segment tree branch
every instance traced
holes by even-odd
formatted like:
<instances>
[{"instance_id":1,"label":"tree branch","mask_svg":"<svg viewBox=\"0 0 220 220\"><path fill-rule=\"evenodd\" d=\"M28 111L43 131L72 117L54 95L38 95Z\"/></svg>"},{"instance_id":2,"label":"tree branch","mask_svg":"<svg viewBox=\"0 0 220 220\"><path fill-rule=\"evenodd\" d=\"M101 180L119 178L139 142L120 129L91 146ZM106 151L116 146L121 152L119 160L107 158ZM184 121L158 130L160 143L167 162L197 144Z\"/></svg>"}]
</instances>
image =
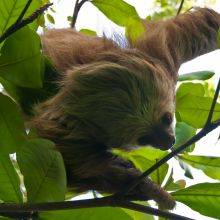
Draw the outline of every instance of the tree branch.
<instances>
[{"instance_id":1,"label":"tree branch","mask_svg":"<svg viewBox=\"0 0 220 220\"><path fill-rule=\"evenodd\" d=\"M28 0L27 3L19 16L16 22L17 23L19 23L23 18L29 7L32 2L32 0Z\"/></svg>"},{"instance_id":2,"label":"tree branch","mask_svg":"<svg viewBox=\"0 0 220 220\"><path fill-rule=\"evenodd\" d=\"M184 4L184 0L181 0L181 2L177 12L177 15L179 15L182 9Z\"/></svg>"},{"instance_id":3,"label":"tree branch","mask_svg":"<svg viewBox=\"0 0 220 220\"><path fill-rule=\"evenodd\" d=\"M23 19L18 23L16 22L9 27L0 37L0 43L1 43L7 38L14 33L19 30L23 27L31 23L36 19L45 11L52 5L53 5L53 3L50 3L46 4L37 10L31 15L27 18ZM24 11L23 9L22 13Z\"/></svg>"},{"instance_id":4,"label":"tree branch","mask_svg":"<svg viewBox=\"0 0 220 220\"><path fill-rule=\"evenodd\" d=\"M220 119L212 123L211 122L214 110L217 100L220 88L220 79L216 90L215 93L210 111L209 113L208 120L209 123L205 125L203 129L185 143L173 150L173 151L157 162L136 179L125 187L124 190L121 191L115 194L115 196L119 197L126 194L137 186L144 178L148 176L157 169L169 160L186 149L188 147L195 143L199 140L205 136L213 130L220 126Z\"/></svg>"},{"instance_id":5,"label":"tree branch","mask_svg":"<svg viewBox=\"0 0 220 220\"><path fill-rule=\"evenodd\" d=\"M205 127L209 126L211 123L211 122L213 115L216 104L218 99L220 88L220 77L218 83L216 90L216 92L215 92L211 107L207 120L206 125L205 123Z\"/></svg>"},{"instance_id":6,"label":"tree branch","mask_svg":"<svg viewBox=\"0 0 220 220\"><path fill-rule=\"evenodd\" d=\"M157 216L167 218L165 219L182 220L193 220L193 219L179 215L168 212L167 212L157 209L147 206L142 205L135 203L127 201L125 202L121 202L120 208L121 207L125 208L129 209L128 208L132 210L144 213L146 213Z\"/></svg>"},{"instance_id":7,"label":"tree branch","mask_svg":"<svg viewBox=\"0 0 220 220\"><path fill-rule=\"evenodd\" d=\"M81 2L78 1L80 0L76 0L75 7L74 5L74 10L71 24L71 28L75 28L75 26L79 12L84 3L88 1L89 0L81 0Z\"/></svg>"},{"instance_id":8,"label":"tree branch","mask_svg":"<svg viewBox=\"0 0 220 220\"><path fill-rule=\"evenodd\" d=\"M109 196L107 197L100 198L94 199L90 199L73 201L57 202L42 203L32 204L24 203L26 204L8 204L4 203L0 205L0 215L9 216L19 217L26 216L36 216L37 213L41 211L65 210L72 209L86 208L103 207L108 207L106 206L115 207L119 207L126 208L132 210L150 214L171 219L189 220L193 220L192 219L168 212L163 211L150 207L138 204L128 201L117 198L113 196Z\"/></svg>"}]
</instances>

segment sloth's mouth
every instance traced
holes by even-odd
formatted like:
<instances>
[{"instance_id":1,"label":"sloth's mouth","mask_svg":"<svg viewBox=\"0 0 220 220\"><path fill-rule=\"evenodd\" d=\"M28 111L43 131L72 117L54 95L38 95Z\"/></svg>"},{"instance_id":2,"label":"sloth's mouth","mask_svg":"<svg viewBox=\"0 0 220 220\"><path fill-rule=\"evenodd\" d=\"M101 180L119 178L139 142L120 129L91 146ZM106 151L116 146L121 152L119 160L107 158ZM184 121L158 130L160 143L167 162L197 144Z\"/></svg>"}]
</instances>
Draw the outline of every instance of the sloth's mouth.
<instances>
[{"instance_id":1,"label":"sloth's mouth","mask_svg":"<svg viewBox=\"0 0 220 220\"><path fill-rule=\"evenodd\" d=\"M139 138L138 140L138 144L142 146L150 145L154 147L162 150L166 150L171 149L175 142L175 137L172 135L168 135L168 134L166 135L162 135L158 136L152 135L145 135Z\"/></svg>"}]
</instances>

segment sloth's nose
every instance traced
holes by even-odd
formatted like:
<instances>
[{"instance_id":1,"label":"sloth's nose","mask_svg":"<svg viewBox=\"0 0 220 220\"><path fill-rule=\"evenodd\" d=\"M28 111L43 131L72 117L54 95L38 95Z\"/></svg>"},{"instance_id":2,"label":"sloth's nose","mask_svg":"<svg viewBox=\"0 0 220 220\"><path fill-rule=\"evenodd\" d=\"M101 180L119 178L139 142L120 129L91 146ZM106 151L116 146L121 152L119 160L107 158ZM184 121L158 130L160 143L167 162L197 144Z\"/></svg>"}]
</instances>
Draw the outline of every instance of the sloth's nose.
<instances>
[{"instance_id":1,"label":"sloth's nose","mask_svg":"<svg viewBox=\"0 0 220 220\"><path fill-rule=\"evenodd\" d=\"M171 145L174 145L176 141L176 140L174 135L170 135L168 138Z\"/></svg>"},{"instance_id":2,"label":"sloth's nose","mask_svg":"<svg viewBox=\"0 0 220 220\"><path fill-rule=\"evenodd\" d=\"M158 139L158 147L162 150L167 150L171 148L175 143L175 136L170 134L166 134L168 135L160 136L158 137L159 141Z\"/></svg>"}]
</instances>

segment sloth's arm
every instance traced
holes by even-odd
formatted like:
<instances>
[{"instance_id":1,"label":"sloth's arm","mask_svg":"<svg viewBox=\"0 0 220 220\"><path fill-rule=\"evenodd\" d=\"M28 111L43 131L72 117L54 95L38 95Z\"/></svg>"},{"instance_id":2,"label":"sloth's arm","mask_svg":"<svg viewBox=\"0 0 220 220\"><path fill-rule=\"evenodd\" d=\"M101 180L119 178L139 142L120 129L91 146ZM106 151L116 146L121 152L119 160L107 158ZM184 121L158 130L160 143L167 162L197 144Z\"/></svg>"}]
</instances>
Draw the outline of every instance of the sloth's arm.
<instances>
[{"instance_id":1,"label":"sloth's arm","mask_svg":"<svg viewBox=\"0 0 220 220\"><path fill-rule=\"evenodd\" d=\"M153 57L158 58L164 62L170 70L177 71L181 64L198 56L212 51L217 49L217 33L220 26L220 14L211 9L205 8L199 8L192 12L188 12L180 15L172 19L165 21L161 21L153 23L146 23L146 33L137 41L136 45L139 49L144 50L144 52Z\"/></svg>"},{"instance_id":2,"label":"sloth's arm","mask_svg":"<svg viewBox=\"0 0 220 220\"><path fill-rule=\"evenodd\" d=\"M116 193L123 189L126 185L134 180L141 175L141 172L135 168L132 164L120 158L109 153L106 154L96 159L97 163L93 160L91 165L90 163L90 171L83 173L84 168L80 168L81 171L74 177L69 176L68 180L71 189L71 186L80 192L93 189L100 192L111 193ZM145 178L140 184L129 193L132 197L137 198L145 198L152 199L158 203L161 208L168 209L173 209L175 205L175 202L171 196L159 186L153 183L149 178ZM70 173L71 172L71 168L69 168Z\"/></svg>"},{"instance_id":3,"label":"sloth's arm","mask_svg":"<svg viewBox=\"0 0 220 220\"><path fill-rule=\"evenodd\" d=\"M217 33L220 26L220 15L213 10L205 8L201 8L194 12L188 13L181 15L174 19L168 22L167 26L168 38L171 38L168 42L168 46L170 47L171 54L173 57L174 61L177 61L177 63L181 64L198 56L207 53L216 49L217 47Z\"/></svg>"}]
</instances>

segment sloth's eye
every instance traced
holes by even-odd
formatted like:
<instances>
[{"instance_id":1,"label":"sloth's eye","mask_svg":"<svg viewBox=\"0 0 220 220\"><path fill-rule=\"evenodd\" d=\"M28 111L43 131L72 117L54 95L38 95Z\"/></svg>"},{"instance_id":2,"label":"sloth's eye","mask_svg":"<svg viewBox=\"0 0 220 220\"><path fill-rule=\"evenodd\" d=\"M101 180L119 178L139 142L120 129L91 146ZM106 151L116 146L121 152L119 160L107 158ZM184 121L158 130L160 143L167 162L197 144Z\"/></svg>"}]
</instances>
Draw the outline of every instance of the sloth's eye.
<instances>
[{"instance_id":1,"label":"sloth's eye","mask_svg":"<svg viewBox=\"0 0 220 220\"><path fill-rule=\"evenodd\" d=\"M173 117L171 113L167 112L162 116L161 120L163 124L167 125L171 125L173 121Z\"/></svg>"}]
</instances>

